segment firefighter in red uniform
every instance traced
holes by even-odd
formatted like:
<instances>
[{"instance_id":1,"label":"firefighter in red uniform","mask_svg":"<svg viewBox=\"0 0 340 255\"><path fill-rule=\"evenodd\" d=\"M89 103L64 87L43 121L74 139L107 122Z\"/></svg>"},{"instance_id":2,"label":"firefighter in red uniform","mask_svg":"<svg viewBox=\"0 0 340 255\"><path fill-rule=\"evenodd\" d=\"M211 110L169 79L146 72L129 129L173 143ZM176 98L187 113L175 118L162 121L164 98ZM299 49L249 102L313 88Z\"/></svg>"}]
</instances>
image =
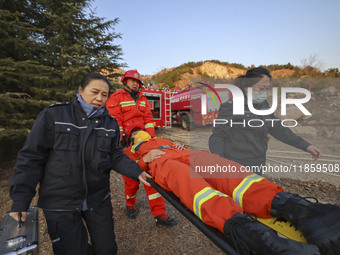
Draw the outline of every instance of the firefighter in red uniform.
<instances>
[{"instance_id":1,"label":"firefighter in red uniform","mask_svg":"<svg viewBox=\"0 0 340 255\"><path fill-rule=\"evenodd\" d=\"M155 132L152 115L147 98L139 91L142 85L141 75L139 74L137 70L129 70L124 75L121 80L124 84L124 88L116 92L108 98L106 106L110 114L115 117L119 125L123 144L128 142L129 135L132 130L138 128L146 131L150 136L155 137ZM163 197L154 189L145 185L144 186L146 191L149 204L152 213L155 219L156 224L170 227L177 224L177 219L168 216L165 212L165 206ZM136 218L137 212L135 208L137 192L138 192L140 181L137 182L131 178L123 177L125 181L126 210L127 215L131 218Z\"/></svg>"},{"instance_id":2,"label":"firefighter in red uniform","mask_svg":"<svg viewBox=\"0 0 340 255\"><path fill-rule=\"evenodd\" d=\"M141 169L148 171L156 182L164 188L171 191L191 210L204 222L222 231L228 239L234 241L239 253L244 254L319 254L319 248L322 254L337 254L340 244L340 206L328 204L312 203L297 195L293 195L284 191L283 188L258 175L248 171L237 163L206 151L184 150L178 150L174 144L168 140L157 138L151 138L145 131L138 131L131 134L134 145L128 148L131 159L136 160ZM290 221L295 227L301 231L309 244L278 237L275 231L243 213L251 213L263 218L280 217ZM228 178L191 178L190 173L190 168L196 170L195 166L214 166L233 166L238 171L228 173Z\"/></svg>"}]
</instances>

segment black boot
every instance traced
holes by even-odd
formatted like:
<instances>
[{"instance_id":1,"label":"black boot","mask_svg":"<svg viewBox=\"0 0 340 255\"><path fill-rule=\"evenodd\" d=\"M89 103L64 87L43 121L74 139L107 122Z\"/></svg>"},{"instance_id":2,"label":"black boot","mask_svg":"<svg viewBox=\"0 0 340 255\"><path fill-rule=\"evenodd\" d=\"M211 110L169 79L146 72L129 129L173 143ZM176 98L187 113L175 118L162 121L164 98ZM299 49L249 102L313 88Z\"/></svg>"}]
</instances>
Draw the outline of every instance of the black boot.
<instances>
[{"instance_id":1,"label":"black boot","mask_svg":"<svg viewBox=\"0 0 340 255\"><path fill-rule=\"evenodd\" d=\"M172 227L178 224L177 220L176 219L171 217L166 214L162 214L160 215L159 215L154 218L155 220L155 222L157 226L161 226Z\"/></svg>"},{"instance_id":2,"label":"black boot","mask_svg":"<svg viewBox=\"0 0 340 255\"><path fill-rule=\"evenodd\" d=\"M137 214L137 212L134 206L126 206L126 214L129 218L134 219L136 218Z\"/></svg>"},{"instance_id":3,"label":"black boot","mask_svg":"<svg viewBox=\"0 0 340 255\"><path fill-rule=\"evenodd\" d=\"M293 240L279 237L275 231L245 214L240 213L236 213L233 217L225 222L224 228L224 232L228 240L233 242L235 247L241 255L251 255L255 254L262 255L312 255L319 255L320 253L318 247L314 245L295 241Z\"/></svg>"},{"instance_id":4,"label":"black boot","mask_svg":"<svg viewBox=\"0 0 340 255\"><path fill-rule=\"evenodd\" d=\"M285 192L280 192L273 198L271 213L273 217L280 217L290 221L296 228L300 230L308 242L309 243L314 244L318 246L322 254L332 255L339 254L340 246L340 206L328 204L313 203L297 195L295 195Z\"/></svg>"}]
</instances>

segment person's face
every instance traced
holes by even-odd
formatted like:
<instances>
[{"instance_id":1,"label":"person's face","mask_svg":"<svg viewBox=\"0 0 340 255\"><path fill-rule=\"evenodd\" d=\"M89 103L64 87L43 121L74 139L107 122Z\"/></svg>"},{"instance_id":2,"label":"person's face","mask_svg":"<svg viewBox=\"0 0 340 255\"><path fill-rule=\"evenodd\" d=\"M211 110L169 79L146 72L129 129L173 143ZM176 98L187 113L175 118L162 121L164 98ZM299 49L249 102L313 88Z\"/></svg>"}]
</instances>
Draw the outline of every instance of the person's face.
<instances>
[{"instance_id":1,"label":"person's face","mask_svg":"<svg viewBox=\"0 0 340 255\"><path fill-rule=\"evenodd\" d=\"M126 78L125 83L126 81L126 86L131 90L137 91L139 88L139 84L140 84L138 80L131 78Z\"/></svg>"},{"instance_id":2,"label":"person's face","mask_svg":"<svg viewBox=\"0 0 340 255\"><path fill-rule=\"evenodd\" d=\"M130 135L129 141L128 142L129 144L127 145L133 145L134 143L134 139L138 132L137 129L136 131L132 131Z\"/></svg>"},{"instance_id":3,"label":"person's face","mask_svg":"<svg viewBox=\"0 0 340 255\"><path fill-rule=\"evenodd\" d=\"M271 82L270 78L266 75L264 75L257 83L252 86L252 91L255 92L269 92L271 89ZM245 92L247 93L248 92L248 88L245 88Z\"/></svg>"},{"instance_id":4,"label":"person's face","mask_svg":"<svg viewBox=\"0 0 340 255\"><path fill-rule=\"evenodd\" d=\"M133 132L131 135L131 137L133 140L138 132L137 130L137 132Z\"/></svg>"},{"instance_id":5,"label":"person's face","mask_svg":"<svg viewBox=\"0 0 340 255\"><path fill-rule=\"evenodd\" d=\"M79 86L79 90L78 91L84 101L89 104L97 108L103 108L108 98L109 92L109 88L108 84L104 81L99 79L95 80L91 80L87 86L83 89Z\"/></svg>"}]
</instances>

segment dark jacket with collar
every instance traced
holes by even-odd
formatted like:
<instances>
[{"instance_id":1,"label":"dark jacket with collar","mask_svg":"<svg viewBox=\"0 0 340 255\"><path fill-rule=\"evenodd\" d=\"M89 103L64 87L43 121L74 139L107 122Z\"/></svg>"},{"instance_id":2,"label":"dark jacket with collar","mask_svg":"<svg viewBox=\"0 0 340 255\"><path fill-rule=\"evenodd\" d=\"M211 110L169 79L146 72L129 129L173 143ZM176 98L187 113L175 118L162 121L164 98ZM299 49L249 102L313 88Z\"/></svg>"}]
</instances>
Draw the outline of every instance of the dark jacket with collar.
<instances>
[{"instance_id":1,"label":"dark jacket with collar","mask_svg":"<svg viewBox=\"0 0 340 255\"><path fill-rule=\"evenodd\" d=\"M213 127L213 133L209 140L209 147L211 152L244 165L257 165L255 166L265 165L266 159L266 153L268 145L268 134L285 143L305 151L310 144L306 141L292 132L291 129L282 125L280 120L273 114L267 115L256 115L249 111L247 104L245 104L245 110L244 115L233 115L233 101L229 99L229 101L221 105L219 112L218 119L223 119L228 121L228 124L218 124ZM256 105L256 109L261 110L270 108L268 102L264 101L262 104ZM251 127L254 126L260 126L264 123L262 127ZM248 126L249 120L252 120L249 125ZM232 128L231 126L230 122L233 122ZM241 124L234 124L235 123L243 123ZM253 121L255 119L258 121Z\"/></svg>"},{"instance_id":2,"label":"dark jacket with collar","mask_svg":"<svg viewBox=\"0 0 340 255\"><path fill-rule=\"evenodd\" d=\"M89 119L77 100L76 101L53 105L43 110L38 116L27 138L23 148L19 151L13 174L9 181L10 193L13 203L11 211L26 211L35 195L37 183L39 183L39 195L38 206L44 209L80 210L85 197L89 208L96 208L110 192L109 182L111 169L136 180L141 172L136 163L128 158L123 152L119 144L120 138L119 126L113 117L108 114L106 109L101 116Z\"/></svg>"}]
</instances>

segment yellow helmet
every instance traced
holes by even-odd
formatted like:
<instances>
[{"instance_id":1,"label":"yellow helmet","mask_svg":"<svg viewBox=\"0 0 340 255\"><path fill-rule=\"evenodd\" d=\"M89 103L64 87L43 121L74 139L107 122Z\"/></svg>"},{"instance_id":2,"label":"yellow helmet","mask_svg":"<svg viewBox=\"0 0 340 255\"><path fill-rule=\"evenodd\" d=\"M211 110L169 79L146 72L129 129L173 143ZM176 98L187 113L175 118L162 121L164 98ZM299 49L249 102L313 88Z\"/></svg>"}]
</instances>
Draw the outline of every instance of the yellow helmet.
<instances>
[{"instance_id":1,"label":"yellow helmet","mask_svg":"<svg viewBox=\"0 0 340 255\"><path fill-rule=\"evenodd\" d=\"M147 141L152 138L151 137L146 131L142 131L142 129L140 132L139 130L135 136L134 141L134 145L138 144L144 141Z\"/></svg>"}]
</instances>

